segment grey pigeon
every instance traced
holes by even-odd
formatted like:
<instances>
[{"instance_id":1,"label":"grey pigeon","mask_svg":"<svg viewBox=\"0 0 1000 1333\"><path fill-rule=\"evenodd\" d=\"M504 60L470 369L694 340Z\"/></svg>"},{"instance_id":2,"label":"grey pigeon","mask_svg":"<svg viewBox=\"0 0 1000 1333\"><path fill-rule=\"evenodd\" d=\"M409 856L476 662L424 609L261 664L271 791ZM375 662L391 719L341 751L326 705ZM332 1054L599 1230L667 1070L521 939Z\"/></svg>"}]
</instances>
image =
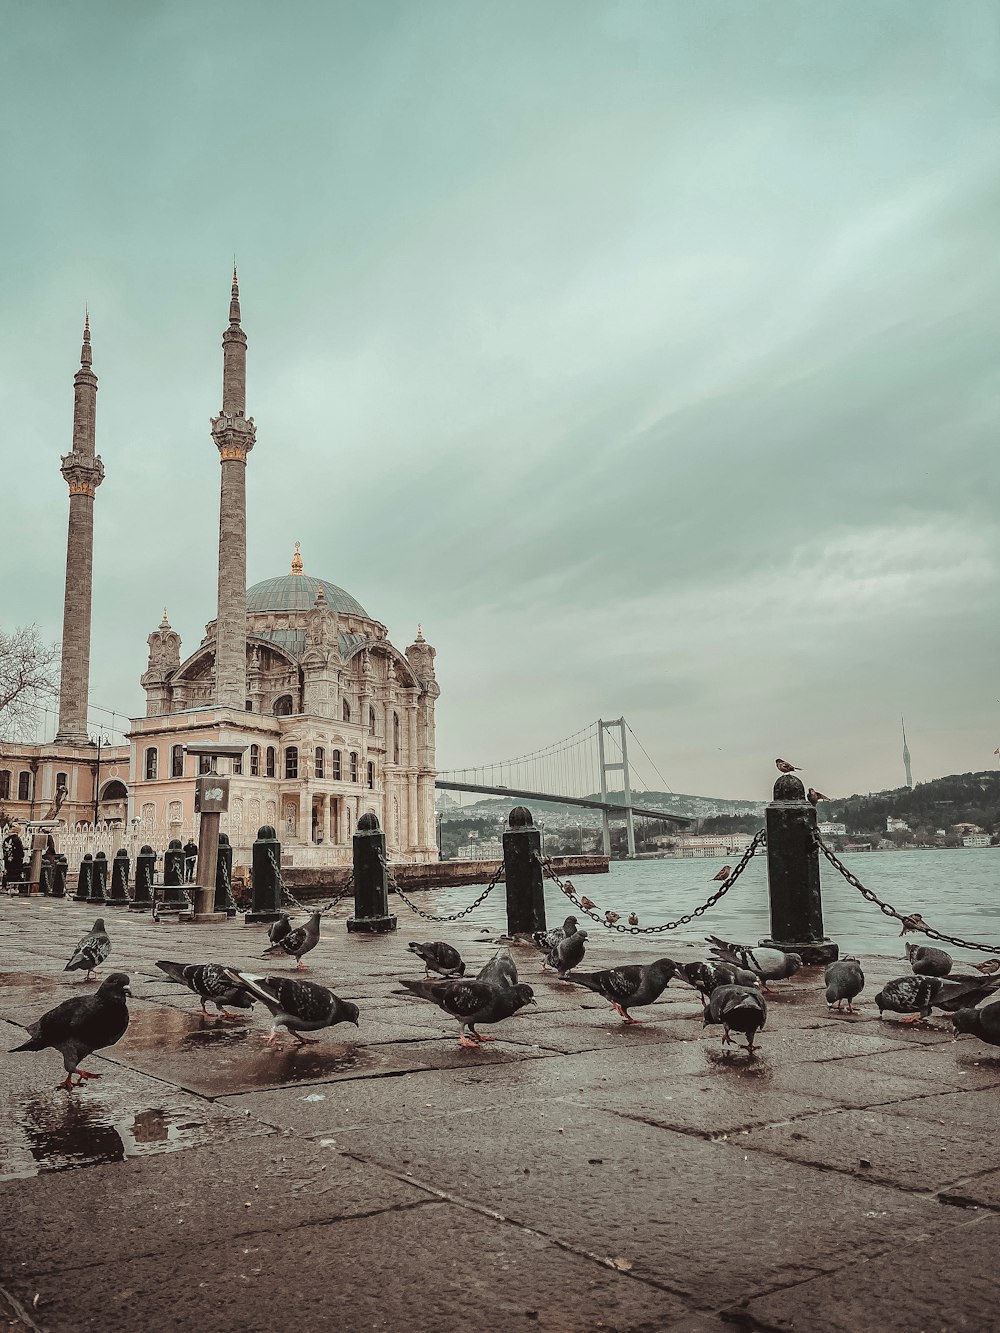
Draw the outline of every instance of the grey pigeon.
<instances>
[{"instance_id":1,"label":"grey pigeon","mask_svg":"<svg viewBox=\"0 0 1000 1333\"><path fill-rule=\"evenodd\" d=\"M587 931L576 930L574 933L562 939L548 955L544 964L557 970L559 980L566 980L566 974L581 963L585 954L585 942L588 937Z\"/></svg>"},{"instance_id":2,"label":"grey pigeon","mask_svg":"<svg viewBox=\"0 0 1000 1333\"><path fill-rule=\"evenodd\" d=\"M537 931L532 933L532 941L539 948L548 953L552 951L562 940L575 933L578 927L578 920L574 914L566 917L562 926L553 928L547 931Z\"/></svg>"},{"instance_id":3,"label":"grey pigeon","mask_svg":"<svg viewBox=\"0 0 1000 1333\"><path fill-rule=\"evenodd\" d=\"M284 976L255 976L233 969L226 969L229 979L267 1007L272 1016L272 1027L266 1039L269 1045L277 1045L277 1028L284 1026L299 1045L312 1043L314 1039L303 1037L301 1033L320 1030L346 1021L358 1027L359 1011L357 1004L339 999L332 991L321 985Z\"/></svg>"},{"instance_id":4,"label":"grey pigeon","mask_svg":"<svg viewBox=\"0 0 1000 1333\"><path fill-rule=\"evenodd\" d=\"M501 989L510 989L518 984L518 974L516 964L509 948L503 946L484 966L477 975L476 980L487 982L496 986Z\"/></svg>"},{"instance_id":5,"label":"grey pigeon","mask_svg":"<svg viewBox=\"0 0 1000 1333\"><path fill-rule=\"evenodd\" d=\"M614 1011L627 1023L635 1024L639 1021L632 1018L628 1012L630 1008L653 1004L663 992L671 979L678 972L677 964L668 958L662 958L648 965L628 965L591 974L577 974L569 979L573 984L583 986L601 995L610 1002Z\"/></svg>"},{"instance_id":6,"label":"grey pigeon","mask_svg":"<svg viewBox=\"0 0 1000 1333\"><path fill-rule=\"evenodd\" d=\"M268 938L272 944L276 944L286 937L292 928L290 918L288 912L281 912L277 920L272 923L268 930Z\"/></svg>"},{"instance_id":7,"label":"grey pigeon","mask_svg":"<svg viewBox=\"0 0 1000 1333\"><path fill-rule=\"evenodd\" d=\"M953 958L944 950L928 946L906 944L906 955L914 974L920 975L944 977L951 972L953 965Z\"/></svg>"},{"instance_id":8,"label":"grey pigeon","mask_svg":"<svg viewBox=\"0 0 1000 1333\"><path fill-rule=\"evenodd\" d=\"M961 1034L971 1034L994 1046L1000 1046L1000 1003L995 1003L983 1008L961 1008L952 1014L952 1020L955 1030L956 1037Z\"/></svg>"},{"instance_id":9,"label":"grey pigeon","mask_svg":"<svg viewBox=\"0 0 1000 1333\"><path fill-rule=\"evenodd\" d=\"M726 962L745 968L759 977L766 991L768 981L788 979L796 973L802 965L801 956L793 952L785 952L776 948L760 947L754 948L728 943L711 935L707 940L714 946L711 952Z\"/></svg>"},{"instance_id":10,"label":"grey pigeon","mask_svg":"<svg viewBox=\"0 0 1000 1333\"><path fill-rule=\"evenodd\" d=\"M130 1018L125 998L130 995L129 978L125 973L109 974L94 994L65 1000L27 1027L30 1039L12 1050L17 1051L36 1051L52 1048L62 1053L66 1079L56 1087L69 1091L78 1086L86 1079L99 1078L98 1074L79 1069L80 1062L95 1051L116 1044L127 1030Z\"/></svg>"},{"instance_id":11,"label":"grey pigeon","mask_svg":"<svg viewBox=\"0 0 1000 1333\"><path fill-rule=\"evenodd\" d=\"M732 964L714 960L677 963L677 974L680 979L698 990L704 1004L708 996L721 985L737 985L759 988L759 979L755 973Z\"/></svg>"},{"instance_id":12,"label":"grey pigeon","mask_svg":"<svg viewBox=\"0 0 1000 1333\"><path fill-rule=\"evenodd\" d=\"M109 956L111 949L111 942L106 930L103 918L97 918L91 932L80 939L73 954L63 970L67 971L86 969L85 981L90 981L92 972Z\"/></svg>"},{"instance_id":13,"label":"grey pigeon","mask_svg":"<svg viewBox=\"0 0 1000 1333\"><path fill-rule=\"evenodd\" d=\"M454 947L444 942L437 941L428 943L409 942L407 949L421 959L425 967L425 978L433 971L449 978L464 976L466 966L459 953Z\"/></svg>"},{"instance_id":14,"label":"grey pigeon","mask_svg":"<svg viewBox=\"0 0 1000 1333\"><path fill-rule=\"evenodd\" d=\"M155 964L170 980L185 986L200 998L202 1014L207 1014L206 1003L210 1000L224 1019L238 1019L242 1016L227 1013L225 1007L251 1009L254 1001L245 989L233 983L225 968L216 963L187 965L162 959Z\"/></svg>"},{"instance_id":15,"label":"grey pigeon","mask_svg":"<svg viewBox=\"0 0 1000 1333\"><path fill-rule=\"evenodd\" d=\"M511 988L501 988L480 980L464 980L443 982L402 980L403 987L417 997L431 1001L458 1021L460 1026L459 1044L463 1047L478 1047L481 1042L495 1040L476 1032L477 1024L498 1022L511 1016L526 1005L535 1003L532 988L522 982Z\"/></svg>"},{"instance_id":16,"label":"grey pigeon","mask_svg":"<svg viewBox=\"0 0 1000 1333\"><path fill-rule=\"evenodd\" d=\"M1000 988L1000 976L988 977L977 975L952 975L943 981L933 1001L934 1007L947 1012L956 1012L962 1008L977 1006Z\"/></svg>"},{"instance_id":17,"label":"grey pigeon","mask_svg":"<svg viewBox=\"0 0 1000 1333\"><path fill-rule=\"evenodd\" d=\"M879 1009L880 1017L884 1017L884 1011L912 1015L901 1021L910 1023L920 1021L929 1016L934 1000L944 983L941 978L910 975L894 979L886 983L875 997L875 1002Z\"/></svg>"},{"instance_id":18,"label":"grey pigeon","mask_svg":"<svg viewBox=\"0 0 1000 1333\"><path fill-rule=\"evenodd\" d=\"M842 1008L843 1003L846 999L849 1014L855 1012L852 1001L863 990L865 982L864 973L858 960L850 957L832 962L825 970L824 977L826 988L826 1002L831 1008L835 1003L839 1012Z\"/></svg>"},{"instance_id":19,"label":"grey pigeon","mask_svg":"<svg viewBox=\"0 0 1000 1333\"><path fill-rule=\"evenodd\" d=\"M753 1039L755 1034L765 1026L767 1014L766 1000L759 990L749 987L724 985L714 990L704 1011L704 1024L724 1025L723 1044L731 1044L730 1030L741 1031L747 1038L747 1052L752 1053L756 1048Z\"/></svg>"},{"instance_id":20,"label":"grey pigeon","mask_svg":"<svg viewBox=\"0 0 1000 1333\"><path fill-rule=\"evenodd\" d=\"M277 958L283 956L295 956L297 969L305 970L305 965L301 962L303 955L315 948L320 938L320 912L314 912L305 924L292 930L277 942L260 957L267 958Z\"/></svg>"}]
</instances>

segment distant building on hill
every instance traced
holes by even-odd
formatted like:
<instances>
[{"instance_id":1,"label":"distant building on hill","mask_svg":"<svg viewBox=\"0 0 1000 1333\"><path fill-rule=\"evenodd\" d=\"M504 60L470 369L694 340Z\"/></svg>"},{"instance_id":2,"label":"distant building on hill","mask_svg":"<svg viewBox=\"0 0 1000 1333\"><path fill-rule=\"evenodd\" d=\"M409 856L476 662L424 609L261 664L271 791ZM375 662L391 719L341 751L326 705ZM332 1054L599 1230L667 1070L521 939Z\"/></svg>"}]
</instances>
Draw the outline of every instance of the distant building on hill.
<instances>
[{"instance_id":1,"label":"distant building on hill","mask_svg":"<svg viewBox=\"0 0 1000 1333\"><path fill-rule=\"evenodd\" d=\"M847 831L845 823L833 821L821 821L818 826L820 834L824 836L846 836Z\"/></svg>"},{"instance_id":2,"label":"distant building on hill","mask_svg":"<svg viewBox=\"0 0 1000 1333\"><path fill-rule=\"evenodd\" d=\"M886 833L910 831L910 827L906 820L890 816L886 817Z\"/></svg>"}]
</instances>

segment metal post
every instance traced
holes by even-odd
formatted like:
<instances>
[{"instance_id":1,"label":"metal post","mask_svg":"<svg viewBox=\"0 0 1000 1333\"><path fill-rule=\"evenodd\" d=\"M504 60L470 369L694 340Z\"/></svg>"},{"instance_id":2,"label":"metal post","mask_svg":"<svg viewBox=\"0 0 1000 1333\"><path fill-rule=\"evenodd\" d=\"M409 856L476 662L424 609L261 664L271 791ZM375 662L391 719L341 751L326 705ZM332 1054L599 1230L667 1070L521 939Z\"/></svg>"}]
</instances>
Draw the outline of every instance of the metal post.
<instances>
[{"instance_id":1,"label":"metal post","mask_svg":"<svg viewBox=\"0 0 1000 1333\"><path fill-rule=\"evenodd\" d=\"M116 852L112 862L111 895L108 901L108 905L118 907L129 907L128 884L130 872L130 859L126 849L120 848Z\"/></svg>"},{"instance_id":2,"label":"metal post","mask_svg":"<svg viewBox=\"0 0 1000 1333\"><path fill-rule=\"evenodd\" d=\"M130 911L147 911L153 906L153 887L157 855L150 845L143 844L136 858L134 894L130 906Z\"/></svg>"},{"instance_id":3,"label":"metal post","mask_svg":"<svg viewBox=\"0 0 1000 1333\"><path fill-rule=\"evenodd\" d=\"M172 838L164 855L163 882L165 890L162 900L162 906L169 909L176 908L187 909L188 903L183 887L184 881L184 865L185 859L181 841Z\"/></svg>"},{"instance_id":4,"label":"metal post","mask_svg":"<svg viewBox=\"0 0 1000 1333\"><path fill-rule=\"evenodd\" d=\"M598 723L598 752L600 775L601 802L607 804L607 786L604 738L605 723L602 718ZM610 858L611 848L610 827L609 814L606 808L602 810L602 838L603 854Z\"/></svg>"},{"instance_id":5,"label":"metal post","mask_svg":"<svg viewBox=\"0 0 1000 1333\"><path fill-rule=\"evenodd\" d=\"M397 918L388 910L388 877L385 838L376 815L369 811L359 819L353 839L354 893L355 906L354 915L346 921L348 931L354 933L387 933L397 930Z\"/></svg>"},{"instance_id":6,"label":"metal post","mask_svg":"<svg viewBox=\"0 0 1000 1333\"><path fill-rule=\"evenodd\" d=\"M73 897L73 902L88 902L90 898L93 872L93 855L87 852L82 859L79 869L77 890Z\"/></svg>"},{"instance_id":7,"label":"metal post","mask_svg":"<svg viewBox=\"0 0 1000 1333\"><path fill-rule=\"evenodd\" d=\"M106 855L103 851L98 851L95 856L94 862L90 903L103 905L107 902L106 891L108 879L108 863Z\"/></svg>"},{"instance_id":8,"label":"metal post","mask_svg":"<svg viewBox=\"0 0 1000 1333\"><path fill-rule=\"evenodd\" d=\"M68 866L67 858L62 854L57 854L53 863L53 875L51 887L51 897L56 898L65 898L65 888Z\"/></svg>"},{"instance_id":9,"label":"metal post","mask_svg":"<svg viewBox=\"0 0 1000 1333\"><path fill-rule=\"evenodd\" d=\"M220 913L215 910L215 901L217 890L218 860L221 814L217 811L207 811L202 809L200 822L197 863L193 890L195 922L210 924L228 919L225 912Z\"/></svg>"},{"instance_id":10,"label":"metal post","mask_svg":"<svg viewBox=\"0 0 1000 1333\"><path fill-rule=\"evenodd\" d=\"M252 849L252 872L253 886L252 909L243 916L246 923L266 923L279 919L281 906L280 875L281 844L273 826L265 825L260 827Z\"/></svg>"},{"instance_id":11,"label":"metal post","mask_svg":"<svg viewBox=\"0 0 1000 1333\"><path fill-rule=\"evenodd\" d=\"M214 911L218 914L225 914L227 918L236 917L237 910L231 894L231 887L233 856L233 850L227 834L220 832L217 858Z\"/></svg>"},{"instance_id":12,"label":"metal post","mask_svg":"<svg viewBox=\"0 0 1000 1333\"><path fill-rule=\"evenodd\" d=\"M527 807L519 806L510 811L509 826L502 838L506 888L508 936L526 936L546 929L543 874L541 865L537 858L541 850L541 836Z\"/></svg>"},{"instance_id":13,"label":"metal post","mask_svg":"<svg viewBox=\"0 0 1000 1333\"><path fill-rule=\"evenodd\" d=\"M774 787L773 800L766 809L767 858L771 930L771 938L762 943L800 954L805 964L814 965L829 963L838 957L839 949L824 934L818 848L814 840L817 821L815 808L806 800L803 784L793 773L778 777Z\"/></svg>"}]
</instances>

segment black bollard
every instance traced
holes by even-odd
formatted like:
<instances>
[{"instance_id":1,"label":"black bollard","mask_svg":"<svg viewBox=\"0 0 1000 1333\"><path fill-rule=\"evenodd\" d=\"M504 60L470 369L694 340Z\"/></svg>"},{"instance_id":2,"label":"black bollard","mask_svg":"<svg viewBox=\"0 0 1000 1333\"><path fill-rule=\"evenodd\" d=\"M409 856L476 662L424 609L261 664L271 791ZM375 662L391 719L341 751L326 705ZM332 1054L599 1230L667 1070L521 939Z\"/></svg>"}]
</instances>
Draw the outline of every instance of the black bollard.
<instances>
[{"instance_id":1,"label":"black bollard","mask_svg":"<svg viewBox=\"0 0 1000 1333\"><path fill-rule=\"evenodd\" d=\"M102 850L95 854L90 902L99 905L105 905L107 901L106 892L108 876L108 863L106 855Z\"/></svg>"},{"instance_id":2,"label":"black bollard","mask_svg":"<svg viewBox=\"0 0 1000 1333\"><path fill-rule=\"evenodd\" d=\"M87 852L82 859L79 869L77 890L73 897L73 902L89 902L91 893L93 870L93 855Z\"/></svg>"},{"instance_id":3,"label":"black bollard","mask_svg":"<svg viewBox=\"0 0 1000 1333\"><path fill-rule=\"evenodd\" d=\"M130 859L127 851L121 847L115 854L112 864L111 889L111 895L108 901L108 905L118 907L129 907L128 884L130 869Z\"/></svg>"},{"instance_id":4,"label":"black bollard","mask_svg":"<svg viewBox=\"0 0 1000 1333\"><path fill-rule=\"evenodd\" d=\"M57 854L53 862L53 872L51 884L51 896L55 898L65 898L65 888L68 866L67 858L62 854Z\"/></svg>"},{"instance_id":5,"label":"black bollard","mask_svg":"<svg viewBox=\"0 0 1000 1333\"><path fill-rule=\"evenodd\" d=\"M507 933L511 936L527 936L536 931L544 931L546 927L543 871L537 857L541 849L541 835L533 823L532 815L526 807L520 806L510 811L508 829L504 831L502 840L505 872L508 928Z\"/></svg>"},{"instance_id":6,"label":"black bollard","mask_svg":"<svg viewBox=\"0 0 1000 1333\"><path fill-rule=\"evenodd\" d=\"M253 883L251 911L244 914L245 923L264 923L277 920L280 915L281 901L280 878L280 866L281 846L273 826L266 825L260 827L252 849L252 877Z\"/></svg>"},{"instance_id":7,"label":"black bollard","mask_svg":"<svg viewBox=\"0 0 1000 1333\"><path fill-rule=\"evenodd\" d=\"M50 859L45 859L42 863L40 873L40 892L45 896L51 896L52 881L54 874L54 862Z\"/></svg>"},{"instance_id":8,"label":"black bollard","mask_svg":"<svg viewBox=\"0 0 1000 1333\"><path fill-rule=\"evenodd\" d=\"M231 882L233 858L233 850L227 834L220 832L217 855L214 912L219 913L225 912L229 918L236 917L237 911L231 895Z\"/></svg>"},{"instance_id":9,"label":"black bollard","mask_svg":"<svg viewBox=\"0 0 1000 1333\"><path fill-rule=\"evenodd\" d=\"M134 894L129 907L130 911L147 911L153 906L153 891L157 854L148 844L144 844L136 858Z\"/></svg>"},{"instance_id":10,"label":"black bollard","mask_svg":"<svg viewBox=\"0 0 1000 1333\"><path fill-rule=\"evenodd\" d=\"M388 876L385 838L375 814L367 811L358 821L353 841L354 893L355 907L354 916L347 921L347 931L354 933L385 933L397 930L397 917L388 911Z\"/></svg>"},{"instance_id":11,"label":"black bollard","mask_svg":"<svg viewBox=\"0 0 1000 1333\"><path fill-rule=\"evenodd\" d=\"M189 905L183 888L184 878L184 863L185 859L180 839L171 839L164 855L163 885L165 890L160 905L166 909L179 908L187 909Z\"/></svg>"},{"instance_id":12,"label":"black bollard","mask_svg":"<svg viewBox=\"0 0 1000 1333\"><path fill-rule=\"evenodd\" d=\"M772 802L766 808L767 855L771 937L761 943L800 954L805 965L826 964L838 958L839 950L824 934L818 848L814 839L817 823L816 810L806 798L803 784L795 774L783 774L775 782Z\"/></svg>"}]
</instances>

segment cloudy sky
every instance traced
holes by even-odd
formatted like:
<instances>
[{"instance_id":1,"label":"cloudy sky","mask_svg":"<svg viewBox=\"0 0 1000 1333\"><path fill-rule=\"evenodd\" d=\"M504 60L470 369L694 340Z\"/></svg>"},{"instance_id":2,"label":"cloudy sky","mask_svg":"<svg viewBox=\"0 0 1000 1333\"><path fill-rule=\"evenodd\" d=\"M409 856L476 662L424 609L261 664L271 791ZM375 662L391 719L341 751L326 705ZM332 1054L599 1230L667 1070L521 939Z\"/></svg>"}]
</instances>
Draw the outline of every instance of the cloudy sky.
<instances>
[{"instance_id":1,"label":"cloudy sky","mask_svg":"<svg viewBox=\"0 0 1000 1333\"><path fill-rule=\"evenodd\" d=\"M190 652L214 612L219 467L208 420L218 410L231 257L238 255L257 443L248 467L249 582L285 572L298 539L309 571L346 587L405 646L420 621L439 654L439 765L445 769L531 750L603 717L625 715L673 790L737 797L766 796L777 753L807 766L806 778L831 795L900 784L899 714L904 714L917 779L989 766L1000 735L997 467L1000 366L1000 9L997 2L690 0L406 0L400 2L4 3L0 69L4 206L0 214L0 418L4 463L4 626L35 620L52 639L60 634L67 491L57 468L68 441L84 304L91 308L104 484L97 496L92 701L125 713L142 711L146 637L165 605Z\"/></svg>"}]
</instances>

